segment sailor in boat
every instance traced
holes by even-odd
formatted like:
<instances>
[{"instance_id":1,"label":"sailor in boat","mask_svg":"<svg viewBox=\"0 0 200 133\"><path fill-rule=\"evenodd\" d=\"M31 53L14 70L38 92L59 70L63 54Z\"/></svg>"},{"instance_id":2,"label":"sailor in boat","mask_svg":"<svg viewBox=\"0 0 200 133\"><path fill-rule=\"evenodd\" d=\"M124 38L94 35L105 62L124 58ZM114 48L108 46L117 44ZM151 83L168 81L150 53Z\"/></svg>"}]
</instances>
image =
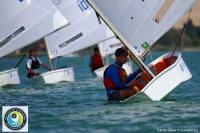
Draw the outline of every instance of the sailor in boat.
<instances>
[{"instance_id":1,"label":"sailor in boat","mask_svg":"<svg viewBox=\"0 0 200 133\"><path fill-rule=\"evenodd\" d=\"M98 47L95 47L94 49L94 53L91 57L90 62L90 67L92 72L93 72L98 69L105 66L104 65L104 64L100 53Z\"/></svg>"},{"instance_id":2,"label":"sailor in boat","mask_svg":"<svg viewBox=\"0 0 200 133\"><path fill-rule=\"evenodd\" d=\"M28 78L32 78L32 77L40 75L39 70L38 70L40 67L41 66L48 70L51 70L49 66L45 64L43 64L41 60L39 58L37 54L37 50L35 49L30 49L29 52L29 59L28 57L26 68L27 66L27 76Z\"/></svg>"},{"instance_id":3,"label":"sailor in boat","mask_svg":"<svg viewBox=\"0 0 200 133\"><path fill-rule=\"evenodd\" d=\"M132 81L132 80L136 78L136 76L142 71L139 69L133 73L128 76L127 77L126 71L121 67L127 62L128 58L128 51L124 48L120 48L115 51L116 62L112 64L105 70L104 75L104 85L107 93L108 99L109 100L120 101L125 99L135 94L141 90L137 87L137 86L130 82Z\"/></svg>"}]
</instances>

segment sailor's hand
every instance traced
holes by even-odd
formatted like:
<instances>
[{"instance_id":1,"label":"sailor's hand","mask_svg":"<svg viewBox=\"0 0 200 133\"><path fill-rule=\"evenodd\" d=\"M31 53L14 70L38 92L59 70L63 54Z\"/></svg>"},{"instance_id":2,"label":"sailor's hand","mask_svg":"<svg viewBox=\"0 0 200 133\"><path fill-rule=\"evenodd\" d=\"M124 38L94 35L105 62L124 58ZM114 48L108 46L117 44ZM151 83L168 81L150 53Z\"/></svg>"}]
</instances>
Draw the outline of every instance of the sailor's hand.
<instances>
[{"instance_id":1,"label":"sailor's hand","mask_svg":"<svg viewBox=\"0 0 200 133\"><path fill-rule=\"evenodd\" d=\"M136 85L132 85L134 86L129 86L130 90L131 89L136 93L140 92L139 86L138 88Z\"/></svg>"},{"instance_id":2,"label":"sailor's hand","mask_svg":"<svg viewBox=\"0 0 200 133\"><path fill-rule=\"evenodd\" d=\"M140 92L140 90L137 86L133 86L132 88L136 93Z\"/></svg>"},{"instance_id":3,"label":"sailor's hand","mask_svg":"<svg viewBox=\"0 0 200 133\"><path fill-rule=\"evenodd\" d=\"M52 70L49 66L45 64L41 64L43 67L44 68L47 70L51 71Z\"/></svg>"},{"instance_id":4,"label":"sailor's hand","mask_svg":"<svg viewBox=\"0 0 200 133\"><path fill-rule=\"evenodd\" d=\"M128 84L129 88L133 88L131 87L135 86L135 83L132 81Z\"/></svg>"},{"instance_id":5,"label":"sailor's hand","mask_svg":"<svg viewBox=\"0 0 200 133\"><path fill-rule=\"evenodd\" d=\"M40 73L34 72L30 72L30 74L35 76L40 75Z\"/></svg>"},{"instance_id":6,"label":"sailor's hand","mask_svg":"<svg viewBox=\"0 0 200 133\"><path fill-rule=\"evenodd\" d=\"M134 90L135 92L139 92L140 90L140 88L136 85L134 81L132 81L131 83L130 81L129 88Z\"/></svg>"}]
</instances>

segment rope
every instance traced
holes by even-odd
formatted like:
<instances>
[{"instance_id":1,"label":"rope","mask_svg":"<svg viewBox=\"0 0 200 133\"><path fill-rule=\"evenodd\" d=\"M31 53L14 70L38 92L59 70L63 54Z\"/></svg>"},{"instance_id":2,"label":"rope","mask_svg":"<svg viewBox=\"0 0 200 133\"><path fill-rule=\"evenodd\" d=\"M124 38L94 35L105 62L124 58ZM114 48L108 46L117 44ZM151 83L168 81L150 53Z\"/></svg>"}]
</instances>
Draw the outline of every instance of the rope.
<instances>
[{"instance_id":1,"label":"rope","mask_svg":"<svg viewBox=\"0 0 200 133\"><path fill-rule=\"evenodd\" d=\"M15 68L17 68L22 62L26 56L26 54L22 55L22 56L18 62L14 67Z\"/></svg>"},{"instance_id":2,"label":"rope","mask_svg":"<svg viewBox=\"0 0 200 133\"><path fill-rule=\"evenodd\" d=\"M192 11L192 10L191 8L190 12L189 12L186 20L187 20L179 34L179 35L174 48L173 51L172 55L173 57L175 53L179 45L180 47L182 43L182 37L187 26L189 22L190 15Z\"/></svg>"},{"instance_id":3,"label":"rope","mask_svg":"<svg viewBox=\"0 0 200 133\"><path fill-rule=\"evenodd\" d=\"M151 61L153 61L153 57L151 52L149 52L149 54Z\"/></svg>"}]
</instances>

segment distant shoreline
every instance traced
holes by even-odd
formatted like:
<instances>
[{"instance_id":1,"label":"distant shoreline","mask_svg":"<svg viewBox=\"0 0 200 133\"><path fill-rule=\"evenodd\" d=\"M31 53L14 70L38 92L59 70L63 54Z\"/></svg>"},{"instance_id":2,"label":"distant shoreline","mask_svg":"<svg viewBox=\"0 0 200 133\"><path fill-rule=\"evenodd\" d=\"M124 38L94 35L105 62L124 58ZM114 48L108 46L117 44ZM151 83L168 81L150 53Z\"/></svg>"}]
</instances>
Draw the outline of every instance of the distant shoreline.
<instances>
[{"instance_id":1,"label":"distant shoreline","mask_svg":"<svg viewBox=\"0 0 200 133\"><path fill-rule=\"evenodd\" d=\"M161 46L157 46L151 51L155 52L164 51L169 51L173 49L173 48ZM184 48L181 48L181 51L190 52L200 52L200 47L188 47ZM13 53L13 54L6 56L9 57L13 57L25 55L25 54L28 55L28 52L22 52L18 53ZM39 52L38 55L43 56L41 55L46 55L47 57L47 52ZM177 48L178 51L180 48ZM77 55L82 55L80 54L79 54Z\"/></svg>"},{"instance_id":2,"label":"distant shoreline","mask_svg":"<svg viewBox=\"0 0 200 133\"><path fill-rule=\"evenodd\" d=\"M182 51L189 52L196 52L200 51L200 47L183 47L179 48L178 46L177 50L181 49ZM156 47L151 51L155 51L156 52L157 51L161 51L172 50L175 48L173 47L166 47L162 46L158 46Z\"/></svg>"}]
</instances>

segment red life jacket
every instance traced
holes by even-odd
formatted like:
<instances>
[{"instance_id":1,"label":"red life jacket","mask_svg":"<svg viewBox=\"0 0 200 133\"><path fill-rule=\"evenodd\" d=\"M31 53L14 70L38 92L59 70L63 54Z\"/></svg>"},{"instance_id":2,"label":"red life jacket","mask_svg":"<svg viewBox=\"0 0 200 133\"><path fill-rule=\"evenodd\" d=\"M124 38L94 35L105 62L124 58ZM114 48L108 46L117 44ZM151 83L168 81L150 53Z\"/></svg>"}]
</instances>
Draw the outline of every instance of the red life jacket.
<instances>
[{"instance_id":1,"label":"red life jacket","mask_svg":"<svg viewBox=\"0 0 200 133\"><path fill-rule=\"evenodd\" d=\"M104 72L104 84L105 88L110 89L116 89L116 85L115 84L112 80L111 78L106 76L107 74L107 70L110 68L111 64ZM126 83L127 78L127 74L125 70L122 68L114 64L111 65L113 65L117 68L119 69L119 75L121 82Z\"/></svg>"},{"instance_id":2,"label":"red life jacket","mask_svg":"<svg viewBox=\"0 0 200 133\"><path fill-rule=\"evenodd\" d=\"M102 59L100 55L94 55L92 58L92 70L95 70L104 66L103 63Z\"/></svg>"}]
</instances>

